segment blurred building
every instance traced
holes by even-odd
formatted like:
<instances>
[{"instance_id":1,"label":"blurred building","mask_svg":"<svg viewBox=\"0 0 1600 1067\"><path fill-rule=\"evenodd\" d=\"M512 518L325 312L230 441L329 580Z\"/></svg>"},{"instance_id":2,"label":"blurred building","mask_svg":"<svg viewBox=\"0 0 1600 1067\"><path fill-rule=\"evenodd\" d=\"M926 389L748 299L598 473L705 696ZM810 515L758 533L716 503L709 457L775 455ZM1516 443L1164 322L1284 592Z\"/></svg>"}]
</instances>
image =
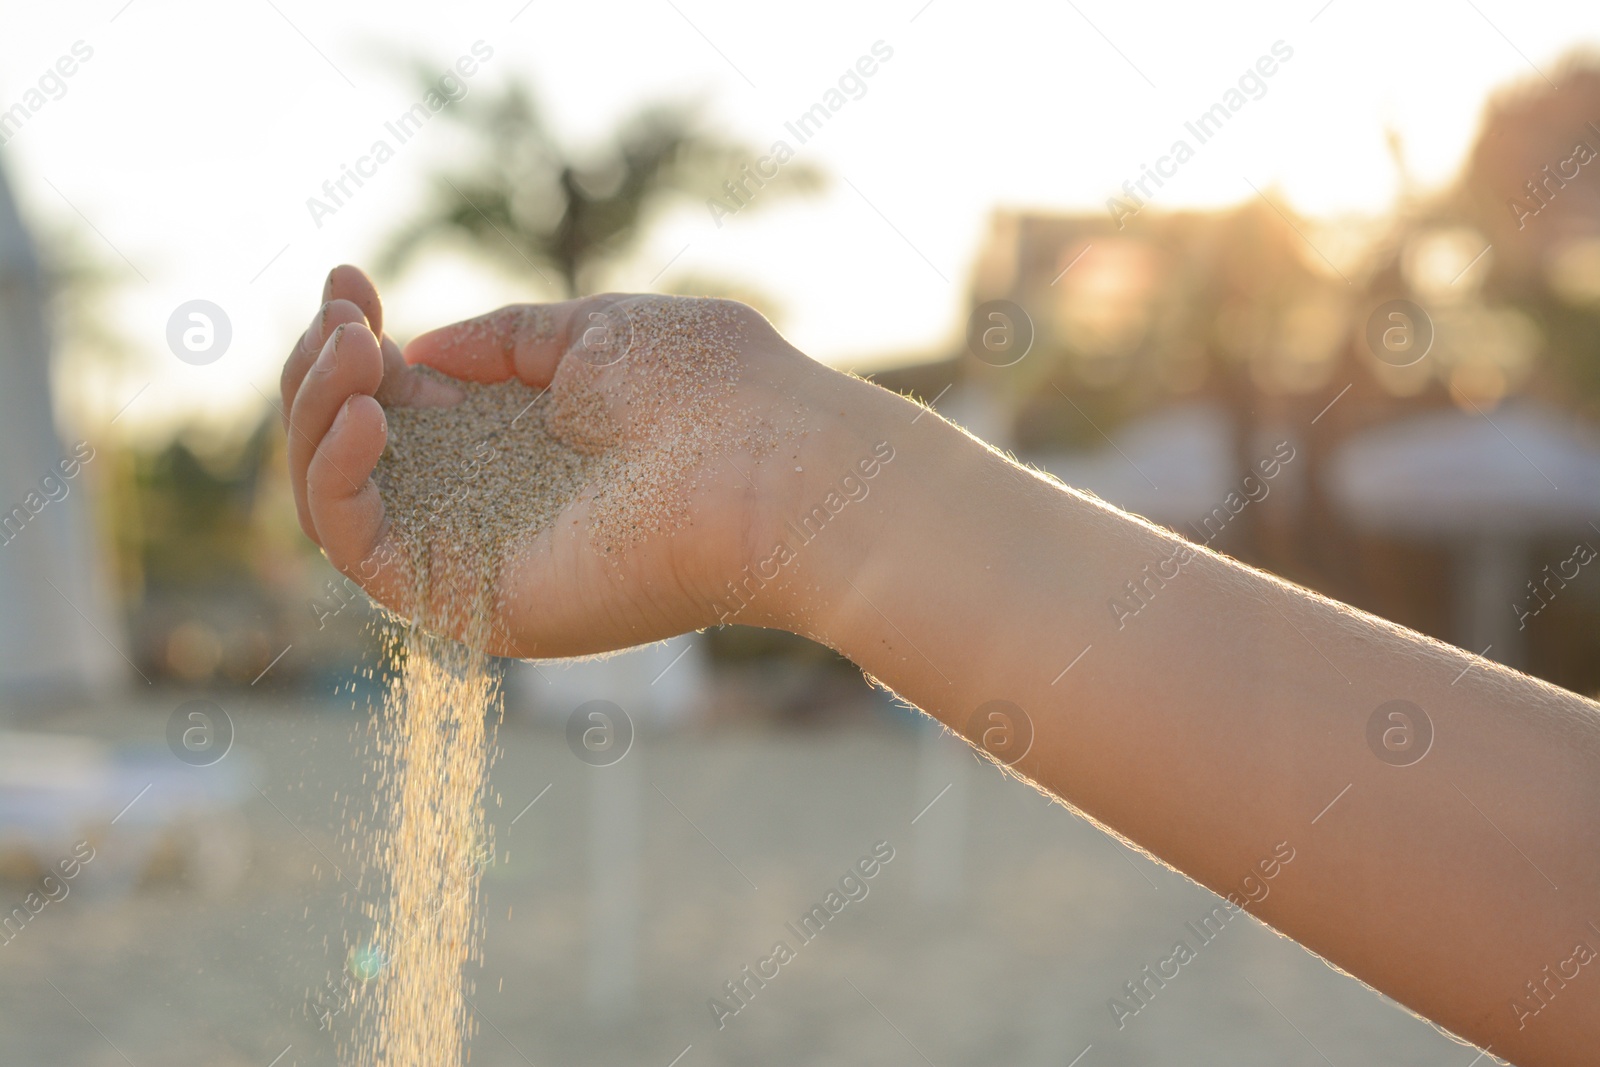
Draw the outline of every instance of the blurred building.
<instances>
[{"instance_id":1,"label":"blurred building","mask_svg":"<svg viewBox=\"0 0 1600 1067\"><path fill-rule=\"evenodd\" d=\"M1120 228L1108 214L1061 216L1003 212L995 217L974 274L966 344L948 356L874 375L881 384L934 401L941 412L1039 468L1201 543L1412 627L1588 693L1600 689L1600 579L1575 560L1600 548L1600 399L1572 369L1571 335L1600 326L1593 304L1562 319L1507 293L1513 256L1496 260L1485 233L1430 206L1360 236L1368 252L1332 263L1318 250L1338 240L1259 197L1230 212L1136 215Z\"/></svg>"}]
</instances>

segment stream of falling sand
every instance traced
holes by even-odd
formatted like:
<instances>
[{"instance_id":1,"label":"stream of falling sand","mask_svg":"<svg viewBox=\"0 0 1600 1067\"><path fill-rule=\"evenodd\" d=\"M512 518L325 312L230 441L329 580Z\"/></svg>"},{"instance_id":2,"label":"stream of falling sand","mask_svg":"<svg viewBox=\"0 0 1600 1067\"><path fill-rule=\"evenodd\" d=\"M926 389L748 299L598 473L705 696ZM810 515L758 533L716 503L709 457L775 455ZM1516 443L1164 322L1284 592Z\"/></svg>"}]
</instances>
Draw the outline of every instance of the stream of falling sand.
<instances>
[{"instance_id":1,"label":"stream of falling sand","mask_svg":"<svg viewBox=\"0 0 1600 1067\"><path fill-rule=\"evenodd\" d=\"M387 409L389 443L375 473L399 560L411 575L417 616L389 621L391 676L377 728L375 780L369 820L357 828L376 891L365 907L375 932L365 953L354 1026L340 1059L364 1067L458 1067L474 1026L468 963L481 963L480 873L495 853L485 815L492 736L488 724L497 720L502 694L488 649L497 635L501 566L581 496L590 502L587 539L595 551L613 558L647 536L670 533L682 521L706 451L727 429L741 327L730 304L654 297L631 301L622 314L630 334L627 367L601 366L568 354L547 391L517 383L461 383L466 399L454 408ZM549 340L551 323L544 308L524 306L491 316L463 334L463 345Z\"/></svg>"}]
</instances>

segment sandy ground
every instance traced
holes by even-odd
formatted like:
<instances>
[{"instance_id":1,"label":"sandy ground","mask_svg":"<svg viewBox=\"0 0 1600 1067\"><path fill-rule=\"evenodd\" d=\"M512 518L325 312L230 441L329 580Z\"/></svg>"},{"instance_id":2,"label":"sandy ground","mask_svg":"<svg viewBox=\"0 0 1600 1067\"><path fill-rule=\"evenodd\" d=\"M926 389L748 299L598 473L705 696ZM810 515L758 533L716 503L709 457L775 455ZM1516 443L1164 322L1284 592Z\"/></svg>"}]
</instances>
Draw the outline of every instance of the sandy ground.
<instances>
[{"instance_id":1,"label":"sandy ground","mask_svg":"<svg viewBox=\"0 0 1600 1067\"><path fill-rule=\"evenodd\" d=\"M1205 945L1188 930L1219 902L974 758L950 739L870 717L854 727L801 732L737 730L641 737L620 764L596 769L574 758L560 729L512 723L499 732L504 751L495 768L497 856L486 872L487 954L475 977L473 1066L623 1063L685 1067L721 1064L1150 1065L1467 1067L1476 1054L1245 917L1234 920ZM88 876L135 862L151 845L125 822L105 828L84 878L0 949L0 1065L194 1065L334 1065L347 1014L340 984L344 941L360 924L340 895L335 797L361 789L354 713L306 703L237 703L238 746L227 758L249 773L241 821L217 823L245 866L234 886L204 889L174 859L149 866L144 884L123 893ZM56 719L58 728L159 746L172 703ZM894 855L808 944L788 930L881 841ZM1107 1003L1182 938L1199 949L1120 1029ZM755 968L783 939L795 954L720 1027L709 1002L747 965ZM27 882L0 882L7 910L28 892ZM1292 886L1293 865L1279 875L1279 892Z\"/></svg>"}]
</instances>

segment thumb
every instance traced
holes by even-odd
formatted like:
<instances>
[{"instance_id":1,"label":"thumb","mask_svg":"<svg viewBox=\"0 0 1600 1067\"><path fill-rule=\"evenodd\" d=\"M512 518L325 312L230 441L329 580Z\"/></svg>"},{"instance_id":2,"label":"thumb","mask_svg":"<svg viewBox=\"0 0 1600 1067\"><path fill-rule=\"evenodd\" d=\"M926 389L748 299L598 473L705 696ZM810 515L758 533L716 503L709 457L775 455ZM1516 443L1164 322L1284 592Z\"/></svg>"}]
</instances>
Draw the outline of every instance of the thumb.
<instances>
[{"instance_id":1,"label":"thumb","mask_svg":"<svg viewBox=\"0 0 1600 1067\"><path fill-rule=\"evenodd\" d=\"M578 354L598 366L612 362L613 348L619 352L632 335L620 297L606 295L558 303L513 305L419 335L404 348L406 362L426 365L458 379L490 383L516 378L535 388L548 387L562 357L576 345L584 350Z\"/></svg>"}]
</instances>

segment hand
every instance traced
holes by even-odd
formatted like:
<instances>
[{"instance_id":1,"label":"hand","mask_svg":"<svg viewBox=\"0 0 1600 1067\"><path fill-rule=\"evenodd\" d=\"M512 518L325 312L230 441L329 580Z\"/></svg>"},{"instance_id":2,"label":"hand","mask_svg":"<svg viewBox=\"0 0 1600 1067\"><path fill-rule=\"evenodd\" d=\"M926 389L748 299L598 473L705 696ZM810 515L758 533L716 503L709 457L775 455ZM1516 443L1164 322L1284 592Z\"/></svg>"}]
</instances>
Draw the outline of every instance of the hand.
<instances>
[{"instance_id":1,"label":"hand","mask_svg":"<svg viewBox=\"0 0 1600 1067\"><path fill-rule=\"evenodd\" d=\"M577 655L634 644L733 618L812 635L982 747L998 714L1009 738L989 755L1225 896L1275 877L1271 893L1248 897L1251 912L1412 1009L1529 1067L1583 1062L1600 1038L1600 1016L1582 993L1524 998L1527 978L1571 958L1573 937L1590 939L1600 866L1592 843L1600 812L1600 713L1594 704L1302 590L1195 545L1179 577L1151 578L1151 566L1185 545L1171 533L1024 469L905 399L818 366L787 345L752 311L727 303L610 296L548 306L550 330L513 328L531 316L515 308L419 337L404 353L384 337L377 295L359 271L340 267L284 374L292 472L303 523L335 564L403 614L404 562L363 569L394 543L371 474L385 443L384 407L454 403L457 386L419 376L405 359L479 382L518 378L561 399L592 385L620 433L646 445L682 444L670 426L630 415L636 397L646 408L683 349L660 336L598 370L577 351L591 312L633 308L645 319L686 310L742 335L722 378L705 384L724 398L725 416L699 426L692 490L682 494L679 520L606 559L591 542L592 491L515 552L501 572L495 651L527 656ZM1374 710L1401 696L1442 726L1425 762L1399 773L1363 741ZM1131 596L1140 605L1134 624L1110 606Z\"/></svg>"},{"instance_id":2,"label":"hand","mask_svg":"<svg viewBox=\"0 0 1600 1067\"><path fill-rule=\"evenodd\" d=\"M716 379L695 384L724 414L694 425L696 458L674 479L683 495L669 502L670 521L610 554L600 551L592 535L598 486L588 486L549 527L515 545L500 572L490 652L531 658L589 654L659 639L726 620L730 614L727 588L757 559L807 490L804 456L826 439L817 401L831 389L860 384L819 366L792 348L754 311L735 302L609 295L543 306L514 306L422 335L402 349L384 333L381 301L368 277L347 265L330 273L321 309L286 361L281 383L289 437L289 464L301 526L337 568L361 584L371 596L402 615L416 615L410 562L398 543L372 475L389 435L384 408L448 405L460 402L462 391L412 368L421 363L462 381L497 382L515 378L547 394L555 408L582 390L600 398L619 438L643 447L670 447L687 431L669 420L640 417L633 400L661 393L684 356L683 345L711 343L714 337L638 337L617 362L600 367L580 349L592 315L637 323L643 332L664 317L690 317L734 341ZM774 583L735 614L739 621L760 624L788 615L784 583Z\"/></svg>"}]
</instances>

